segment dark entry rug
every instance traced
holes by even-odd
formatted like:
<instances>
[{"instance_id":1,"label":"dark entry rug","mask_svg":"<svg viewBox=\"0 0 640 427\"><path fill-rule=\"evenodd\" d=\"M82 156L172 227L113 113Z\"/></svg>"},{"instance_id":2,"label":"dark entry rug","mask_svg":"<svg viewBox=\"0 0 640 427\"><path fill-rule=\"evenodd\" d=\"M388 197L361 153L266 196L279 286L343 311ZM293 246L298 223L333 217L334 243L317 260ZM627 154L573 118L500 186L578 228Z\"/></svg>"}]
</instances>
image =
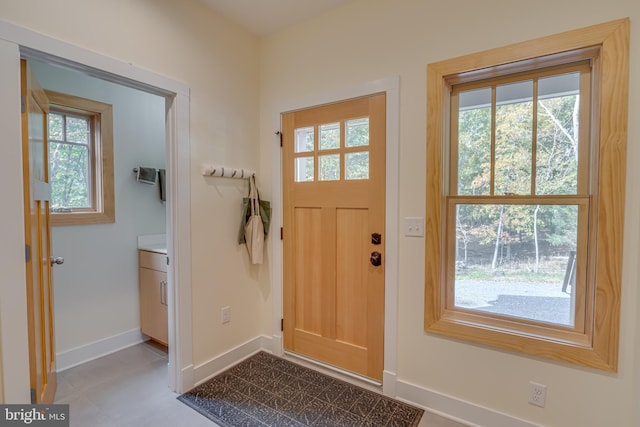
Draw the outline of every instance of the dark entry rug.
<instances>
[{"instance_id":1,"label":"dark entry rug","mask_svg":"<svg viewBox=\"0 0 640 427\"><path fill-rule=\"evenodd\" d=\"M413 427L417 426L423 414L423 410L331 377L260 351L255 355L177 398L223 427L254 426L300 427L305 426L382 426Z\"/></svg>"}]
</instances>

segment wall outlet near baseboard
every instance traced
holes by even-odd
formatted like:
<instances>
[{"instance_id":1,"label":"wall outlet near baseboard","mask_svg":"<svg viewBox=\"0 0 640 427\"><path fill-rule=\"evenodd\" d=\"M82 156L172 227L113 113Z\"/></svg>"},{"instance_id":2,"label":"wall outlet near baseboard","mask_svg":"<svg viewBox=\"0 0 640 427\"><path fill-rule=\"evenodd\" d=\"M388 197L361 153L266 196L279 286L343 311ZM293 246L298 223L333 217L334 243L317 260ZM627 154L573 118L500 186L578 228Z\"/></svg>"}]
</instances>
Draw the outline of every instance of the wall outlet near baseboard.
<instances>
[{"instance_id":1,"label":"wall outlet near baseboard","mask_svg":"<svg viewBox=\"0 0 640 427\"><path fill-rule=\"evenodd\" d=\"M230 306L226 306L221 309L221 320L222 324L226 324L230 322Z\"/></svg>"},{"instance_id":2,"label":"wall outlet near baseboard","mask_svg":"<svg viewBox=\"0 0 640 427\"><path fill-rule=\"evenodd\" d=\"M530 382L529 385L529 394L528 403L537 406L541 407L545 407L546 401L546 396L547 386L538 383Z\"/></svg>"}]
</instances>

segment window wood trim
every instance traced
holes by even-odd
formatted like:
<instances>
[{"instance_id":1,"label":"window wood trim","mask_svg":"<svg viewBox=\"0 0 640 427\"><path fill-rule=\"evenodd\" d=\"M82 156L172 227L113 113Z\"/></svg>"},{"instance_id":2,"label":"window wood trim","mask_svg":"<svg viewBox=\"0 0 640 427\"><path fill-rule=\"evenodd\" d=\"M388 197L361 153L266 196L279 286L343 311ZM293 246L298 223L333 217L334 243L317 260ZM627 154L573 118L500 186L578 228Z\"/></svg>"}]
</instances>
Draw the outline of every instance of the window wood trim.
<instances>
[{"instance_id":1,"label":"window wood trim","mask_svg":"<svg viewBox=\"0 0 640 427\"><path fill-rule=\"evenodd\" d=\"M93 169L93 209L78 209L71 213L53 212L49 215L52 226L111 223L115 223L115 209L113 143L113 120L112 105L50 90L45 90L50 104L55 108L72 113L74 111L92 114L92 157L91 162Z\"/></svg>"},{"instance_id":2,"label":"window wood trim","mask_svg":"<svg viewBox=\"0 0 640 427\"><path fill-rule=\"evenodd\" d=\"M533 355L555 359L608 371L617 371L622 267L628 107L629 45L629 19L623 19L430 64L427 71L427 128L425 258L425 307L424 326L426 331ZM589 262L593 288L587 287L587 310L592 311L591 334L566 331L561 327L550 328L532 324L525 327L519 320L516 328L511 328L510 321L457 310L446 310L445 289L445 197L449 183L442 170L449 160L445 147L449 138L448 120L450 84L447 77L465 73L474 73L485 78L497 69L503 74L522 71L535 68L536 59L551 56L553 60L579 57L580 52L595 48L601 51L594 73L601 76L593 87L592 95L599 110L592 113L592 124L599 134L592 136L594 150L599 153L593 169L598 187L592 196L592 214L596 218L590 231L596 240Z\"/></svg>"}]
</instances>

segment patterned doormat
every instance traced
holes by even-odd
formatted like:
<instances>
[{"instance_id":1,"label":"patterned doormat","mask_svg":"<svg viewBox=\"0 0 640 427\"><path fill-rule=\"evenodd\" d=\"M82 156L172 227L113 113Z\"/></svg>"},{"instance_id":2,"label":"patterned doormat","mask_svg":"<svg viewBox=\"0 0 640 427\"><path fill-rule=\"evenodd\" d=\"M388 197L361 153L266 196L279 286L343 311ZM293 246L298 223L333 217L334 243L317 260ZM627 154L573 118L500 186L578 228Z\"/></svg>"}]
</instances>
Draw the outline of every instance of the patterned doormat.
<instances>
[{"instance_id":1,"label":"patterned doormat","mask_svg":"<svg viewBox=\"0 0 640 427\"><path fill-rule=\"evenodd\" d=\"M417 426L423 414L423 410L331 377L263 352L262 351L177 398L223 427L254 426L300 427L305 426L384 426L413 427Z\"/></svg>"}]
</instances>

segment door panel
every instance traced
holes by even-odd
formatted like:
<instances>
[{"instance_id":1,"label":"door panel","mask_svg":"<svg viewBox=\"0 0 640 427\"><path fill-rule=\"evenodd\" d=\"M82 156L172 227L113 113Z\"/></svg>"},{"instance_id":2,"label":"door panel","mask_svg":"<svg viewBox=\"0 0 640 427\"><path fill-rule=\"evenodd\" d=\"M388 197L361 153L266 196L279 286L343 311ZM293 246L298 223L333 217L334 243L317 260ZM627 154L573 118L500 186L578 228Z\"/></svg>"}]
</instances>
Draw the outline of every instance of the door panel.
<instances>
[{"instance_id":1,"label":"door panel","mask_svg":"<svg viewBox=\"0 0 640 427\"><path fill-rule=\"evenodd\" d=\"M295 212L296 235L295 250L299 255L295 261L296 281L299 285L296 294L296 323L299 327L307 332L320 335L322 322L321 286L323 279L322 275L323 253L321 246L314 243L321 241L322 235L321 219L322 213L320 209L308 208L297 208Z\"/></svg>"},{"instance_id":2,"label":"door panel","mask_svg":"<svg viewBox=\"0 0 640 427\"><path fill-rule=\"evenodd\" d=\"M371 235L378 232L384 236L386 99L384 93L283 114L283 214L284 238L284 349L376 379L382 380L384 312L384 264L374 267L369 260L373 250L384 254L384 240L378 245L373 244Z\"/></svg>"},{"instance_id":3,"label":"door panel","mask_svg":"<svg viewBox=\"0 0 640 427\"><path fill-rule=\"evenodd\" d=\"M47 123L48 101L44 92L30 71L26 62L21 60L21 91L25 107L22 114L24 208L25 218L25 242L27 249L26 271L27 285L30 379L34 403L53 403L56 387L55 341L54 332L53 290L51 266L51 239L49 214L50 186L48 180L48 162Z\"/></svg>"},{"instance_id":4,"label":"door panel","mask_svg":"<svg viewBox=\"0 0 640 427\"><path fill-rule=\"evenodd\" d=\"M368 209L337 209L337 242L336 246L337 274L336 324L337 340L364 347L367 342L367 283L368 269L367 264L360 261L368 259L369 247L367 236L369 228L368 219Z\"/></svg>"}]
</instances>

